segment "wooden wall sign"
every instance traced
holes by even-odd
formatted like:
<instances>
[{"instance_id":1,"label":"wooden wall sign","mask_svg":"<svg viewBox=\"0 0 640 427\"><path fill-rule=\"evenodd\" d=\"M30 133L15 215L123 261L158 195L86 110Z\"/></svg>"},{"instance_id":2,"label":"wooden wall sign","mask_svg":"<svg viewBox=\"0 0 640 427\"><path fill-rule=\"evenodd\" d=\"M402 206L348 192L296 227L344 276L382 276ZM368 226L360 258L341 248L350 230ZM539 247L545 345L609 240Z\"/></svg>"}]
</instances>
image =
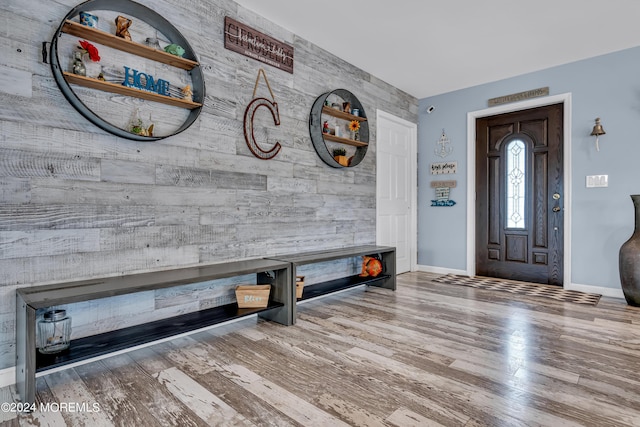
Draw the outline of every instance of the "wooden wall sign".
<instances>
[{"instance_id":1,"label":"wooden wall sign","mask_svg":"<svg viewBox=\"0 0 640 427\"><path fill-rule=\"evenodd\" d=\"M271 112L276 126L280 126L280 121L278 105L265 73L262 67L258 72L253 94L253 98L246 108L244 116L244 132L245 140L251 152L259 159L268 160L273 158L281 151L281 144L277 141L270 149L265 150L260 147L255 140L254 127L254 119L256 111L259 107L265 107ZM256 99L256 93L261 74L263 76L270 93L273 101L267 99L262 97Z\"/></svg>"},{"instance_id":2,"label":"wooden wall sign","mask_svg":"<svg viewBox=\"0 0 640 427\"><path fill-rule=\"evenodd\" d=\"M445 181L433 181L430 183L430 187L433 188L455 188L457 184L457 180L449 180Z\"/></svg>"},{"instance_id":3,"label":"wooden wall sign","mask_svg":"<svg viewBox=\"0 0 640 427\"><path fill-rule=\"evenodd\" d=\"M231 18L226 15L225 19L224 42L225 48L272 66L293 74L294 56L294 47L277 40Z\"/></svg>"},{"instance_id":4,"label":"wooden wall sign","mask_svg":"<svg viewBox=\"0 0 640 427\"><path fill-rule=\"evenodd\" d=\"M545 96L549 96L549 87L540 88L517 93L498 97L494 98L488 100L488 105L489 107L528 99L538 97Z\"/></svg>"}]
</instances>

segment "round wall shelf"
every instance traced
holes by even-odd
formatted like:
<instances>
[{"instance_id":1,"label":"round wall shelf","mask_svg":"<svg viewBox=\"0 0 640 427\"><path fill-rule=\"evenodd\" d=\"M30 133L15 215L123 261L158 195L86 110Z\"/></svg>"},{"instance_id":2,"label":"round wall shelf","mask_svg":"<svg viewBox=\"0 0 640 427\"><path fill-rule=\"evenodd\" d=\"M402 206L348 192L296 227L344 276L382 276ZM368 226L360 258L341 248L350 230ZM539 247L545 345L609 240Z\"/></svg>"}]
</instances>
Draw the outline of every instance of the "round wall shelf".
<instances>
[{"instance_id":1,"label":"round wall shelf","mask_svg":"<svg viewBox=\"0 0 640 427\"><path fill-rule=\"evenodd\" d=\"M147 7L129 0L89 0L73 8L65 17L55 33L51 42L50 61L54 79L65 97L78 112L101 129L118 136L132 140L145 141L153 141L175 135L183 131L193 124L199 115L202 108L205 95L205 88L203 75L194 51L179 31L163 17ZM191 86L193 94L192 101L163 95L96 79L76 75L62 70L58 53L58 42L62 33L69 34L150 60L188 71L191 81ZM160 136L147 136L135 134L106 121L88 107L74 91L72 85L84 87L165 104L190 110L184 122L169 134ZM112 11L137 19L157 29L172 42L184 48L185 52L182 58L142 44L126 40L109 33L71 21L80 14L78 13L97 10Z\"/></svg>"},{"instance_id":2,"label":"round wall shelf","mask_svg":"<svg viewBox=\"0 0 640 427\"><path fill-rule=\"evenodd\" d=\"M309 123L310 134L313 145L320 158L328 165L335 168L353 167L359 164L364 158L367 151L369 139L369 129L365 111L359 100L350 91L343 89L337 89L319 96L315 101L310 112ZM352 139L346 131L344 136L323 132L323 125L326 120L336 120L336 127L342 127L354 120L360 123L359 135L358 139ZM352 154L348 156L349 160L347 165L339 163L332 154L332 149L340 147L344 148ZM326 104L327 100L338 100L339 110ZM342 107L343 102L350 102L350 111L346 113ZM359 110L358 115L350 114L355 110ZM355 147L355 151L351 147Z\"/></svg>"}]
</instances>

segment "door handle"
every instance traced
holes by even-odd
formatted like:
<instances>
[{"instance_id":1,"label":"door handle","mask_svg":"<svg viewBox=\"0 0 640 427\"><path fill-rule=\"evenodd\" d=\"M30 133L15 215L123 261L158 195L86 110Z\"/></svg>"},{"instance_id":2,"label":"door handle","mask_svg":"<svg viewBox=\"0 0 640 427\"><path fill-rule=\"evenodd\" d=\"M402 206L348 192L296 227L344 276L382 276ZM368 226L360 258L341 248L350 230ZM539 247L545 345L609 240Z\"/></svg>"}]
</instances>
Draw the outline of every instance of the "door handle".
<instances>
[{"instance_id":1,"label":"door handle","mask_svg":"<svg viewBox=\"0 0 640 427\"><path fill-rule=\"evenodd\" d=\"M556 206L552 208L552 211L554 212L558 212L562 209L558 206Z\"/></svg>"}]
</instances>

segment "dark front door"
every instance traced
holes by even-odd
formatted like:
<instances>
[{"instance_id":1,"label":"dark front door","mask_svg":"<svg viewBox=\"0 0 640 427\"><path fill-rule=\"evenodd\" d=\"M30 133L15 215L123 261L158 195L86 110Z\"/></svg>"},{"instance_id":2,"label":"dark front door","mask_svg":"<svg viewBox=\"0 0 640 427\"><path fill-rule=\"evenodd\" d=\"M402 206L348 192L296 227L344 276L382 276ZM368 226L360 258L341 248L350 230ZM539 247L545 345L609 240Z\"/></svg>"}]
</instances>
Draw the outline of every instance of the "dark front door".
<instances>
[{"instance_id":1,"label":"dark front door","mask_svg":"<svg viewBox=\"0 0 640 427\"><path fill-rule=\"evenodd\" d=\"M563 284L563 228L563 104L557 104L538 108L477 119L476 127L476 275L559 285Z\"/></svg>"}]
</instances>

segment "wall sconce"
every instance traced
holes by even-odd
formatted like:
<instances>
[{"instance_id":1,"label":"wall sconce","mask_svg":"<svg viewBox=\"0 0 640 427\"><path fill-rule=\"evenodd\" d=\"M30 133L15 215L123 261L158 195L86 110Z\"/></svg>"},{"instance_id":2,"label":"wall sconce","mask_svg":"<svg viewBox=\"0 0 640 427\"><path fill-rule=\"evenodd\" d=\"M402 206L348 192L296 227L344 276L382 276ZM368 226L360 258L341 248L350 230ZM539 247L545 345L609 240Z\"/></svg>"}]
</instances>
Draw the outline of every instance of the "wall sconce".
<instances>
[{"instance_id":1,"label":"wall sconce","mask_svg":"<svg viewBox=\"0 0 640 427\"><path fill-rule=\"evenodd\" d=\"M590 135L592 136L596 136L596 148L598 152L599 150L599 136L602 135L606 134L600 122L600 118L596 118L595 120L595 124L592 131Z\"/></svg>"}]
</instances>

